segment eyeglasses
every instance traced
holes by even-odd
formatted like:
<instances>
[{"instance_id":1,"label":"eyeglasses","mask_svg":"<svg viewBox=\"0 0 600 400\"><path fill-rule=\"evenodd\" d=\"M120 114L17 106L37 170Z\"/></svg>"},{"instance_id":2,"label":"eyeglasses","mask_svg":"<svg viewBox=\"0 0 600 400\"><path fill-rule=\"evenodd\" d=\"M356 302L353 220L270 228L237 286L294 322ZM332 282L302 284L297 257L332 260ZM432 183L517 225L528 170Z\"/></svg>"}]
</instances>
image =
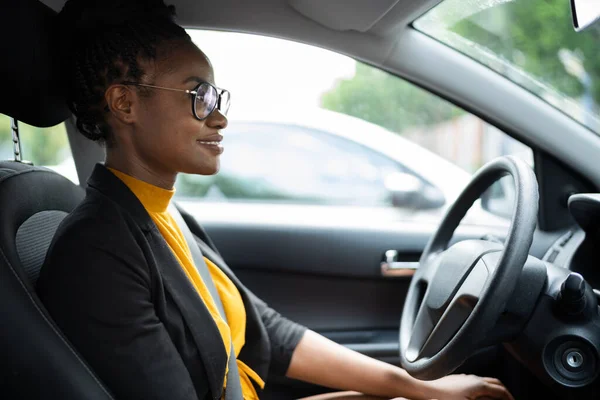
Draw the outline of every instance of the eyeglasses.
<instances>
[{"instance_id":1,"label":"eyeglasses","mask_svg":"<svg viewBox=\"0 0 600 400\"><path fill-rule=\"evenodd\" d=\"M226 115L230 107L230 102L231 96L229 91L218 88L207 82L200 82L194 89L190 90L170 88L133 82L122 82L122 84L174 91L183 92L189 94L192 100L192 110L195 117L199 120L204 120L209 117L214 110L217 109L224 115Z\"/></svg>"}]
</instances>

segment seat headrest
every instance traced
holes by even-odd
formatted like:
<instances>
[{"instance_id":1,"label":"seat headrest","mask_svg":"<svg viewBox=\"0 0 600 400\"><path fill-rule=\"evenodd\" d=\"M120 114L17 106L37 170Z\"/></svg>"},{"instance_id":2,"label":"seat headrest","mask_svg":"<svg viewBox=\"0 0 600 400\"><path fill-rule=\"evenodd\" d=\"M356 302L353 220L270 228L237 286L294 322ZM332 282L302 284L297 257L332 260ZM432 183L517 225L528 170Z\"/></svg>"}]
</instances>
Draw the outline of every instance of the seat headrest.
<instances>
[{"instance_id":1,"label":"seat headrest","mask_svg":"<svg viewBox=\"0 0 600 400\"><path fill-rule=\"evenodd\" d=\"M55 12L37 0L1 0L0 5L0 13L3 17L0 26L0 92L0 112L31 125L42 127L52 126L64 121L70 115L58 77L59 60L56 52L51 49L57 44L53 41L53 19Z\"/></svg>"}]
</instances>

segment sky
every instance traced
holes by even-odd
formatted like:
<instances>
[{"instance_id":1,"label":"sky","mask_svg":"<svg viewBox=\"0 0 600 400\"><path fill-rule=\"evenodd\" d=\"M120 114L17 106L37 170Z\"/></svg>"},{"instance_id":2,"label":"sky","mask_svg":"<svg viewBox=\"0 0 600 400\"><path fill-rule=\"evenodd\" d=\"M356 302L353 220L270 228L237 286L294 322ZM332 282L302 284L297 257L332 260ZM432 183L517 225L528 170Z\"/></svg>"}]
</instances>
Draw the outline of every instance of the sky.
<instances>
[{"instance_id":1,"label":"sky","mask_svg":"<svg viewBox=\"0 0 600 400\"><path fill-rule=\"evenodd\" d=\"M331 89L338 80L354 76L356 63L353 59L324 49L285 40L247 34L211 31L188 30L193 40L212 62L217 86L227 89L232 93L232 104L229 114L232 118L243 113L251 112L258 107L264 110L282 106L296 108L319 107L321 95Z\"/></svg>"}]
</instances>

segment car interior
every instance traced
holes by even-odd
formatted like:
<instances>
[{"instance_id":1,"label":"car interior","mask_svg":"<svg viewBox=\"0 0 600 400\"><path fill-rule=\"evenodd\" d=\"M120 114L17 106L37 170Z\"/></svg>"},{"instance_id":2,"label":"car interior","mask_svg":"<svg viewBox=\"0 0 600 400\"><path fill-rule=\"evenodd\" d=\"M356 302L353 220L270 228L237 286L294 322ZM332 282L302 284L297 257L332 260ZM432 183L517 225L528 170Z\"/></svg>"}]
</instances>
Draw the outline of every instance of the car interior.
<instances>
[{"instance_id":1,"label":"car interior","mask_svg":"<svg viewBox=\"0 0 600 400\"><path fill-rule=\"evenodd\" d=\"M260 220L251 216L237 221L206 220L190 211L186 218L197 218L236 275L257 295L288 318L358 352L400 366L419 379L435 379L454 372L499 377L518 400L539 396L549 399L596 398L600 385L600 273L594 261L600 232L600 169L596 167L600 152L600 138L594 130L480 62L475 61L415 27L415 21L445 1L438 0L324 1L315 0L207 1L173 0L180 24L187 28L248 33L303 43L334 51L402 78L474 114L533 149L533 167L517 157L505 156L493 160L477 171L439 223L408 221L314 221ZM95 164L104 160L104 149L80 135L62 96L51 26L53 16L62 8L63 0L2 0L0 33L1 71L0 112L10 117L14 158L0 163L0 398L113 399L110 392L65 337L35 294L35 284L51 241L60 222L85 197L85 183ZM19 122L38 127L50 127L64 122L80 185L51 170L26 161L28 149L19 141ZM515 192L509 227L460 225L468 210L497 180L509 175ZM282 378L269 380L262 399L290 399L334 391L326 388Z\"/></svg>"}]
</instances>

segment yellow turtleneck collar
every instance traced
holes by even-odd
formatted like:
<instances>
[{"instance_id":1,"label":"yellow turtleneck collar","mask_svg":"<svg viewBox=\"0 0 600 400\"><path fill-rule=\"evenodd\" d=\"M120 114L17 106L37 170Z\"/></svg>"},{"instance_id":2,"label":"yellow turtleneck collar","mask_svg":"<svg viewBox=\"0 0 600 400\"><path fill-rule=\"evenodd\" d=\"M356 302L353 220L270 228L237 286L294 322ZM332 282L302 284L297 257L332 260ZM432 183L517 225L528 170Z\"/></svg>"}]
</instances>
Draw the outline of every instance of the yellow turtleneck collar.
<instances>
[{"instance_id":1,"label":"yellow turtleneck collar","mask_svg":"<svg viewBox=\"0 0 600 400\"><path fill-rule=\"evenodd\" d=\"M175 189L168 190L156 186L133 177L115 169L107 167L110 171L118 177L133 191L140 201L149 212L155 212L162 213L166 212L172 198L175 193Z\"/></svg>"}]
</instances>

